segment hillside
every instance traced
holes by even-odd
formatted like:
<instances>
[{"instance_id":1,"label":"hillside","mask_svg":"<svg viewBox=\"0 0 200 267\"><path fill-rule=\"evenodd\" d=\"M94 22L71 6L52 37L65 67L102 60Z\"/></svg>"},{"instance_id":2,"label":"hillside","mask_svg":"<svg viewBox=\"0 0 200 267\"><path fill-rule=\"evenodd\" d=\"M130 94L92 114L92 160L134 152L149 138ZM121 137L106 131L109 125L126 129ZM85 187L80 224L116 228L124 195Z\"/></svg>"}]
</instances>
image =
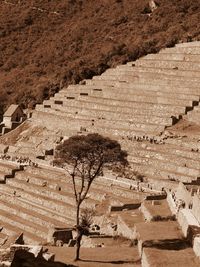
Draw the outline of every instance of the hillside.
<instances>
[{"instance_id":1,"label":"hillside","mask_svg":"<svg viewBox=\"0 0 200 267\"><path fill-rule=\"evenodd\" d=\"M157 0L158 8L149 16L148 0L102 0L98 1L90 0L85 1L77 0L33 0L25 1L9 0L5 1L1 0L0 5L0 107L0 113L10 104L14 102L31 107L52 95L62 87L70 83L75 83L85 78L90 78L95 74L99 74L109 67L135 59L145 54L158 51L162 47L169 47L178 42L196 40L200 40L200 0L193 1L189 0Z\"/></svg>"}]
</instances>

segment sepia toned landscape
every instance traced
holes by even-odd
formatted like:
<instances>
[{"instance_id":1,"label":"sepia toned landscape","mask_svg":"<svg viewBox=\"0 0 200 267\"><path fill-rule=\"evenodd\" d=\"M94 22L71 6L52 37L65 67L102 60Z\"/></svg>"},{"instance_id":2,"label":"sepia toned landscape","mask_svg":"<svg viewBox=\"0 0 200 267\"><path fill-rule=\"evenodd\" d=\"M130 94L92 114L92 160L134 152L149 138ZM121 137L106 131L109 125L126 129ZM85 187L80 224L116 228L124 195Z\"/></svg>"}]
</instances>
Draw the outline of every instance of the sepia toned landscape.
<instances>
[{"instance_id":1,"label":"sepia toned landscape","mask_svg":"<svg viewBox=\"0 0 200 267\"><path fill-rule=\"evenodd\" d=\"M1 112L0 135L0 266L25 267L59 267L63 266L98 267L130 266L145 267L200 267L200 87L200 37L200 1L128 1L122 0L98 1L0 1L0 106Z\"/></svg>"}]
</instances>

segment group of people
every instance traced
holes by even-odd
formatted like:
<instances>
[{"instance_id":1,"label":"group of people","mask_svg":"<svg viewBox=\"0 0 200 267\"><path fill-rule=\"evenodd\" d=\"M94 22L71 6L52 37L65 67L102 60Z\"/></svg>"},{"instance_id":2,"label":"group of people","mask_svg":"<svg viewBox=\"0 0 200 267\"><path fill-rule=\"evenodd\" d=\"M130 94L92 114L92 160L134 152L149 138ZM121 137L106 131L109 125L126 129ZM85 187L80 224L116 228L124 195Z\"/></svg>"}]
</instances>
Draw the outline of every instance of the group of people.
<instances>
[{"instance_id":1,"label":"group of people","mask_svg":"<svg viewBox=\"0 0 200 267\"><path fill-rule=\"evenodd\" d=\"M162 140L164 139L153 137L151 137L147 135L139 136L136 135L132 136L127 136L127 139L131 141L134 141L132 140L140 142L143 141L147 141L151 143L152 144L164 144L166 143Z\"/></svg>"},{"instance_id":2,"label":"group of people","mask_svg":"<svg viewBox=\"0 0 200 267\"><path fill-rule=\"evenodd\" d=\"M0 159L14 162L18 163L23 166L27 166L38 167L38 163L33 162L32 160L27 157L19 156L21 157L15 156L11 156L7 154L2 154L4 155L0 155Z\"/></svg>"}]
</instances>

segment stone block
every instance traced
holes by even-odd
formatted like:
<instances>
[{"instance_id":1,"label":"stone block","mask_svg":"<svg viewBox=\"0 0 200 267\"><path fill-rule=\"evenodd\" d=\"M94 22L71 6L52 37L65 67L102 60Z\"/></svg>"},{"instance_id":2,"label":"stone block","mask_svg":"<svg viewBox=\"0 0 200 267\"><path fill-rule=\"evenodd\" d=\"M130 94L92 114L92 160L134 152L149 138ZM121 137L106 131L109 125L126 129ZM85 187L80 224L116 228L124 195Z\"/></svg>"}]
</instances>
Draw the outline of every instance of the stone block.
<instances>
[{"instance_id":1,"label":"stone block","mask_svg":"<svg viewBox=\"0 0 200 267\"><path fill-rule=\"evenodd\" d=\"M188 233L188 230L191 225L194 226L195 226L199 227L200 226L198 222L192 213L191 210L187 209L181 209L178 213L177 219L180 225L182 230L185 237L187 237Z\"/></svg>"},{"instance_id":2,"label":"stone block","mask_svg":"<svg viewBox=\"0 0 200 267\"><path fill-rule=\"evenodd\" d=\"M177 61L177 62L172 60L170 61L168 60L164 61L158 60L150 60L140 59L136 62L136 66L154 67L161 68L170 68L175 70L175 68L181 70L195 71L199 71L200 67L200 62L181 62Z\"/></svg>"},{"instance_id":3,"label":"stone block","mask_svg":"<svg viewBox=\"0 0 200 267\"><path fill-rule=\"evenodd\" d=\"M195 237L194 239L193 248L194 252L197 257L200 257L200 237Z\"/></svg>"}]
</instances>

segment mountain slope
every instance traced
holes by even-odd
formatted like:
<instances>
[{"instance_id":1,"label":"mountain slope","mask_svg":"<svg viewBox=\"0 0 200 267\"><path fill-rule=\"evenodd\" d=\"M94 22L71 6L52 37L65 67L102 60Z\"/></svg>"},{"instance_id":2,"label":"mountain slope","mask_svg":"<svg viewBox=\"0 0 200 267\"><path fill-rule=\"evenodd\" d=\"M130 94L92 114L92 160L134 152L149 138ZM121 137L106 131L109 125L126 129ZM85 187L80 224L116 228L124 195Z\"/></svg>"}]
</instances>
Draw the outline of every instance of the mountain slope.
<instances>
[{"instance_id":1,"label":"mountain slope","mask_svg":"<svg viewBox=\"0 0 200 267\"><path fill-rule=\"evenodd\" d=\"M26 1L8 0L0 2L0 88L1 92L0 99L0 114L11 103L16 102L25 106L32 106L53 94L64 85L77 82L85 78L90 78L95 74L99 74L107 68L114 65L135 59L144 54L158 51L161 47L172 46L178 42L196 40L200 40L200 0L193 1L189 0L156 0L158 7L153 13L149 14L148 0L102 0L98 1L90 0L85 1L77 0L32 0Z\"/></svg>"}]
</instances>

